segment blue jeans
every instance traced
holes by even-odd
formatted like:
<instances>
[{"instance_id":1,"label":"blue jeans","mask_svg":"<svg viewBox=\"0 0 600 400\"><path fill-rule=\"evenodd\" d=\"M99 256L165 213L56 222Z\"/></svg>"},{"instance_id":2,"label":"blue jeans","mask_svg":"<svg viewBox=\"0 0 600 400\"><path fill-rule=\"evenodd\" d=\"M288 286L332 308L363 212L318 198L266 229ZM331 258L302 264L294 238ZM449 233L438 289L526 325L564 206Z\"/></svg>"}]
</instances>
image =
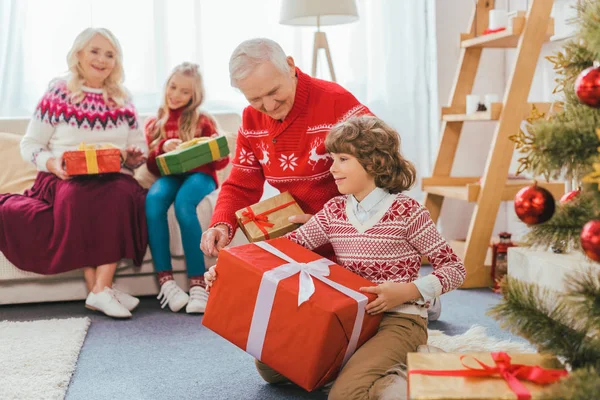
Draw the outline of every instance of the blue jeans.
<instances>
[{"instance_id":1,"label":"blue jeans","mask_svg":"<svg viewBox=\"0 0 600 400\"><path fill-rule=\"evenodd\" d=\"M160 177L151 187L146 198L146 213L149 237L149 243L156 271L160 272L172 270L169 229L167 219L167 212L170 206L174 203L175 212L180 228L185 256L188 277L202 276L205 271L204 255L200 249L200 241L202 232L197 213L197 206L204 197L216 189L216 184L212 177L203 173L198 172L194 173Z\"/></svg>"}]
</instances>

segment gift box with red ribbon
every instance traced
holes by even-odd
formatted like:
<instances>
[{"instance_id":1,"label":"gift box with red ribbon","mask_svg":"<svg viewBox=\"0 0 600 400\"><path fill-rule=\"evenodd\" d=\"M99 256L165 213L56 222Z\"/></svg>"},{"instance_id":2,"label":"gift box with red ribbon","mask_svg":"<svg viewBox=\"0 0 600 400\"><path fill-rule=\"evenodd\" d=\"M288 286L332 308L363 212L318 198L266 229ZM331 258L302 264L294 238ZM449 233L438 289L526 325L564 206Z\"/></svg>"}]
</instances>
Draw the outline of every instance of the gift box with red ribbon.
<instances>
[{"instance_id":1,"label":"gift box with red ribbon","mask_svg":"<svg viewBox=\"0 0 600 400\"><path fill-rule=\"evenodd\" d=\"M93 145L87 145L82 143L77 150L64 152L63 157L65 164L65 169L68 175L85 175L120 172L121 168L121 151L117 148L111 145L105 145L101 146Z\"/></svg>"},{"instance_id":2,"label":"gift box with red ribbon","mask_svg":"<svg viewBox=\"0 0 600 400\"><path fill-rule=\"evenodd\" d=\"M271 240L220 250L217 266L217 277L211 290L202 323L207 327L305 389L311 391L333 380L354 351L375 334L381 319L381 315L371 316L365 313L364 309L368 301L374 300L376 296L360 293L358 288L375 284L284 238Z\"/></svg>"},{"instance_id":3,"label":"gift box with red ribbon","mask_svg":"<svg viewBox=\"0 0 600 400\"><path fill-rule=\"evenodd\" d=\"M288 217L304 213L292 196L287 191L278 195L237 211L236 216L239 225L246 236L251 243L279 237L298 228L299 225L288 221Z\"/></svg>"},{"instance_id":4,"label":"gift box with red ribbon","mask_svg":"<svg viewBox=\"0 0 600 400\"><path fill-rule=\"evenodd\" d=\"M407 358L408 370L408 398L415 400L436 400L469 399L496 400L514 399L523 400L544 398L547 387L568 374L558 360L552 356L534 353L528 354L508 354L504 352L461 354L453 353L409 353Z\"/></svg>"}]
</instances>

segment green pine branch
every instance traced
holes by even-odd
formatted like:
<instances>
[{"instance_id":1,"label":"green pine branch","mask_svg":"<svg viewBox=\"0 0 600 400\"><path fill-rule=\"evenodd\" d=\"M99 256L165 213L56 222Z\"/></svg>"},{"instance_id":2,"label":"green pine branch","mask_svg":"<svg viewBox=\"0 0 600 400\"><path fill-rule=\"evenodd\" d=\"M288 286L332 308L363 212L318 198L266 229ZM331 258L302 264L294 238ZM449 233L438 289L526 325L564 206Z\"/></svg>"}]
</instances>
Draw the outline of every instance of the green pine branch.
<instances>
[{"instance_id":1,"label":"green pine branch","mask_svg":"<svg viewBox=\"0 0 600 400\"><path fill-rule=\"evenodd\" d=\"M579 320L578 322L584 327L590 337L600 338L600 274L590 269L582 273L568 276L566 282L567 294L565 298L565 302L571 314L576 315Z\"/></svg>"},{"instance_id":2,"label":"green pine branch","mask_svg":"<svg viewBox=\"0 0 600 400\"><path fill-rule=\"evenodd\" d=\"M600 339L587 336L587 331L571 327L573 320L573 315L563 300L557 300L548 290L542 289L538 285L526 283L507 277L502 284L502 288L504 296L502 302L492 308L488 313L501 322L502 327L529 340L533 344L537 346L539 351L563 357L575 369L590 365L595 365L600 359Z\"/></svg>"},{"instance_id":3,"label":"green pine branch","mask_svg":"<svg viewBox=\"0 0 600 400\"><path fill-rule=\"evenodd\" d=\"M550 400L589 400L595 398L600 392L600 375L597 369L590 367L583 368L573 372L567 377L552 385L543 394L542 398Z\"/></svg>"},{"instance_id":4,"label":"green pine branch","mask_svg":"<svg viewBox=\"0 0 600 400\"><path fill-rule=\"evenodd\" d=\"M591 1L589 0L582 3L580 8L578 9L580 17L579 20L579 32L578 36L582 39L585 46L593 55L593 59L600 61L600 2L596 0Z\"/></svg>"},{"instance_id":5,"label":"green pine branch","mask_svg":"<svg viewBox=\"0 0 600 400\"><path fill-rule=\"evenodd\" d=\"M555 213L551 219L545 223L531 226L529 232L523 237L523 241L526 246L531 246L546 249L556 246L566 252L580 249L580 233L583 226L591 220L597 218L600 214L600 204L596 196L595 191L589 190L585 190L565 205L557 204Z\"/></svg>"},{"instance_id":6,"label":"green pine branch","mask_svg":"<svg viewBox=\"0 0 600 400\"><path fill-rule=\"evenodd\" d=\"M568 178L579 179L592 170L592 163L598 161L599 154L597 149L600 145L600 140L596 134L596 129L600 127L600 110L579 103L565 106L565 109L549 120L537 120L528 129L532 137L532 143L529 155L531 172L536 176L544 176L559 179L563 174Z\"/></svg>"}]
</instances>

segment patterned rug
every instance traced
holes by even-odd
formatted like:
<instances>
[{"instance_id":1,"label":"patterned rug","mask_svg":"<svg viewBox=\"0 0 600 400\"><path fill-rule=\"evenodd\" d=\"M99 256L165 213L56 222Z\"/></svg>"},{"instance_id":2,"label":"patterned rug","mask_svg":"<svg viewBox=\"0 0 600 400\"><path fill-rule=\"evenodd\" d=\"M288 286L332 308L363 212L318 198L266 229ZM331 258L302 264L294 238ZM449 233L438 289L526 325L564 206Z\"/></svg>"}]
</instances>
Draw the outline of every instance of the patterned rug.
<instances>
[{"instance_id":1,"label":"patterned rug","mask_svg":"<svg viewBox=\"0 0 600 400\"><path fill-rule=\"evenodd\" d=\"M84 342L90 322L90 318L69 318L22 322L0 321L0 328L0 392L0 399L20 400L31 399L64 399L72 375L75 369L81 348Z\"/></svg>"}]
</instances>

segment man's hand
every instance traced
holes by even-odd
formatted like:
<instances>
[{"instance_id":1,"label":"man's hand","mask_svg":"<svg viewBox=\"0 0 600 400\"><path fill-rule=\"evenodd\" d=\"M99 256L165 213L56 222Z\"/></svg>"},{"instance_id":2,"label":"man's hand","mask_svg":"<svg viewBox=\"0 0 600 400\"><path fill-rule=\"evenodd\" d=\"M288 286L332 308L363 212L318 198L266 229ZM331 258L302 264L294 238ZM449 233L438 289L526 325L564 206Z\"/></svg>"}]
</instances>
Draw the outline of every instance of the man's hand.
<instances>
[{"instance_id":1,"label":"man's hand","mask_svg":"<svg viewBox=\"0 0 600 400\"><path fill-rule=\"evenodd\" d=\"M182 140L175 138L174 139L170 139L164 142L163 146L163 151L166 153L170 152L176 149L178 145L182 144Z\"/></svg>"},{"instance_id":2,"label":"man's hand","mask_svg":"<svg viewBox=\"0 0 600 400\"><path fill-rule=\"evenodd\" d=\"M229 236L229 227L224 224L217 224L203 233L201 240L200 248L204 254L209 256L216 257L221 249L225 247L228 242Z\"/></svg>"},{"instance_id":3,"label":"man's hand","mask_svg":"<svg viewBox=\"0 0 600 400\"><path fill-rule=\"evenodd\" d=\"M66 180L70 178L66 171L63 167L63 160L62 155L61 157L48 159L46 163L46 167L48 171L52 173L62 180Z\"/></svg>"},{"instance_id":4,"label":"man's hand","mask_svg":"<svg viewBox=\"0 0 600 400\"><path fill-rule=\"evenodd\" d=\"M303 224L309 221L312 216L314 215L308 214L302 214L298 215L290 216L288 219L288 221L292 223Z\"/></svg>"},{"instance_id":5,"label":"man's hand","mask_svg":"<svg viewBox=\"0 0 600 400\"><path fill-rule=\"evenodd\" d=\"M131 169L137 168L146 161L146 157L143 150L139 146L132 145L126 148L126 154L125 165Z\"/></svg>"},{"instance_id":6,"label":"man's hand","mask_svg":"<svg viewBox=\"0 0 600 400\"><path fill-rule=\"evenodd\" d=\"M210 289L212 286L217 277L216 269L216 265L211 267L210 267L208 271L205 272L204 277L205 282L206 286L206 291L210 293Z\"/></svg>"},{"instance_id":7,"label":"man's hand","mask_svg":"<svg viewBox=\"0 0 600 400\"><path fill-rule=\"evenodd\" d=\"M414 283L404 283L386 282L376 286L364 287L358 289L362 292L376 294L377 298L368 304L365 309L368 314L373 315L386 311L412 300L418 299L422 296Z\"/></svg>"}]
</instances>

